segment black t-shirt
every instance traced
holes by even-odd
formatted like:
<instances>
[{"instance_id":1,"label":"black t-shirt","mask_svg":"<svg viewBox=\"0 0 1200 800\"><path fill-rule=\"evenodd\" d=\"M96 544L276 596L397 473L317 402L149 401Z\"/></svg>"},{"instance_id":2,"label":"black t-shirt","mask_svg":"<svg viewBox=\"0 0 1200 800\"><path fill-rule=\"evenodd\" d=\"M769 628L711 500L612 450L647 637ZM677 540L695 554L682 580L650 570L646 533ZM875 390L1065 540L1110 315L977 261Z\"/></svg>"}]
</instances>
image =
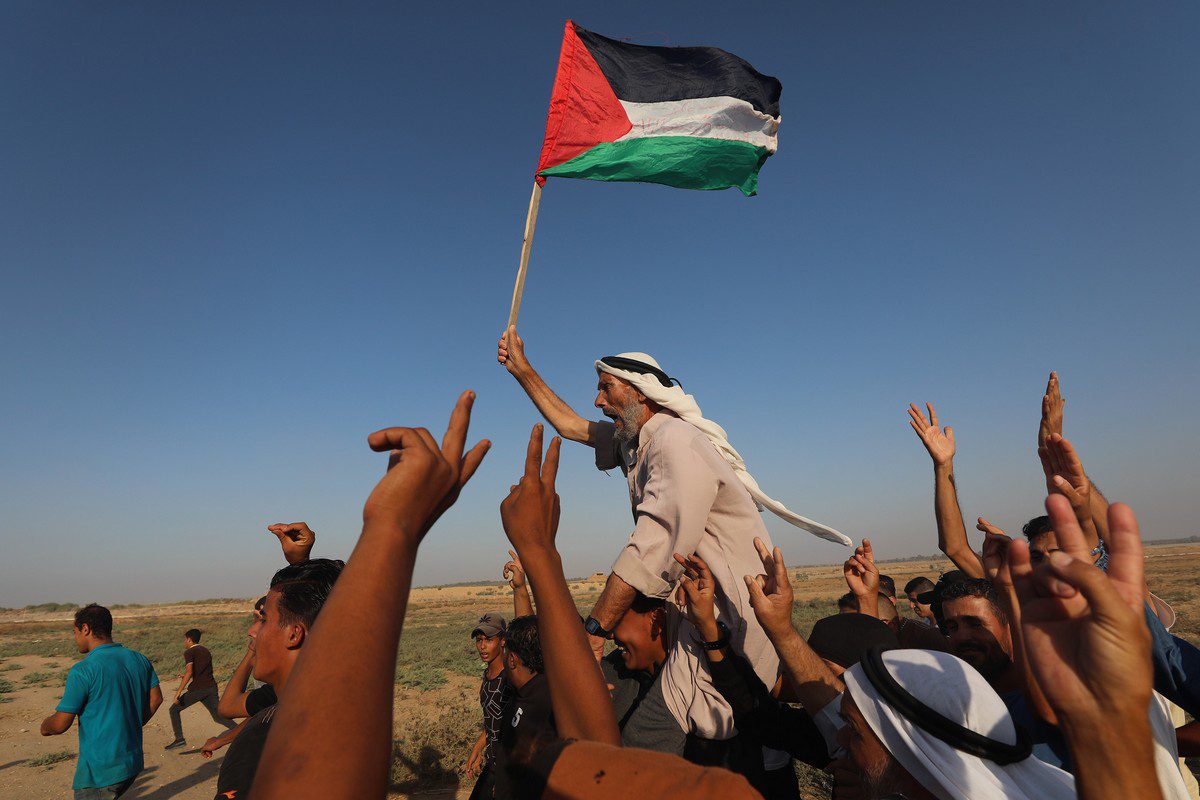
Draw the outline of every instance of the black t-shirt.
<instances>
[{"instance_id":1,"label":"black t-shirt","mask_svg":"<svg viewBox=\"0 0 1200 800\"><path fill-rule=\"evenodd\" d=\"M184 650L183 656L185 663L192 665L192 675L189 689L196 690L210 688L216 688L217 685L213 676L211 653L203 646L198 644Z\"/></svg>"},{"instance_id":2,"label":"black t-shirt","mask_svg":"<svg viewBox=\"0 0 1200 800\"><path fill-rule=\"evenodd\" d=\"M214 800L225 800L229 798L244 800L249 797L251 788L277 706L271 705L255 714L247 720L241 731L230 745L221 765Z\"/></svg>"},{"instance_id":3,"label":"black t-shirt","mask_svg":"<svg viewBox=\"0 0 1200 800\"><path fill-rule=\"evenodd\" d=\"M252 717L261 711L271 706L275 705L278 701L276 694L271 685L265 684L247 693L245 703L248 716Z\"/></svg>"},{"instance_id":4,"label":"black t-shirt","mask_svg":"<svg viewBox=\"0 0 1200 800\"><path fill-rule=\"evenodd\" d=\"M507 800L516 797L516 787L528 778L531 761L540 748L558 738L554 720L548 681L543 674L537 674L517 690L507 705L500 724L499 745L495 752L496 779L494 796L500 800Z\"/></svg>"},{"instance_id":5,"label":"black t-shirt","mask_svg":"<svg viewBox=\"0 0 1200 800\"><path fill-rule=\"evenodd\" d=\"M513 696L514 691L507 678L507 672L503 669L495 678L488 679L485 675L481 683L479 697L483 713L483 723L486 736L486 745L484 753L484 764L492 762L506 706Z\"/></svg>"}]
</instances>

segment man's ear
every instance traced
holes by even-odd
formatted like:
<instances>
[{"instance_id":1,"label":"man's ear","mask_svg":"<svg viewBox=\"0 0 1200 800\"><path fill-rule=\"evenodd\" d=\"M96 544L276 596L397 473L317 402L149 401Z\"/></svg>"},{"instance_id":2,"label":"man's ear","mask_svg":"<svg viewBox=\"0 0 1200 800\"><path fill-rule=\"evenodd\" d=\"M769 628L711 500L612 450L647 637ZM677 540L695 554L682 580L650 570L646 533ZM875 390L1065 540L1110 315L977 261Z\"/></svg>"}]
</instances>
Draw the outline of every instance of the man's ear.
<instances>
[{"instance_id":1,"label":"man's ear","mask_svg":"<svg viewBox=\"0 0 1200 800\"><path fill-rule=\"evenodd\" d=\"M85 637L89 637L91 632L90 626L86 622L77 628L81 636Z\"/></svg>"},{"instance_id":2,"label":"man's ear","mask_svg":"<svg viewBox=\"0 0 1200 800\"><path fill-rule=\"evenodd\" d=\"M301 623L294 623L286 626L285 644L288 649L299 649L303 644L308 634L306 627Z\"/></svg>"}]
</instances>

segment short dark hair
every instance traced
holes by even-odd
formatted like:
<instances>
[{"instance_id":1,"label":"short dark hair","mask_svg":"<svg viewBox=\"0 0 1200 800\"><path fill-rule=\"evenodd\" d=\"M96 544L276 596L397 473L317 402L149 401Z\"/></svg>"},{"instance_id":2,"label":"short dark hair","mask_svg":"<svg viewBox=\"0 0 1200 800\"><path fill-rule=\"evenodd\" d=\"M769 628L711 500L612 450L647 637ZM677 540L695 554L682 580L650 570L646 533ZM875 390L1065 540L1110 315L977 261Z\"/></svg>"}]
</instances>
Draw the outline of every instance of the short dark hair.
<instances>
[{"instance_id":1,"label":"short dark hair","mask_svg":"<svg viewBox=\"0 0 1200 800\"><path fill-rule=\"evenodd\" d=\"M860 611L860 604L856 595L852 592L848 592L838 599L837 604L840 610L850 609L856 612Z\"/></svg>"},{"instance_id":2,"label":"short dark hair","mask_svg":"<svg viewBox=\"0 0 1200 800\"><path fill-rule=\"evenodd\" d=\"M879 577L879 590L884 594L890 597L894 598L896 595L895 581L890 575L881 574Z\"/></svg>"},{"instance_id":3,"label":"short dark hair","mask_svg":"<svg viewBox=\"0 0 1200 800\"><path fill-rule=\"evenodd\" d=\"M1022 532L1031 543L1035 538L1053 530L1052 525L1048 516L1042 515L1032 519L1022 527Z\"/></svg>"},{"instance_id":4,"label":"short dark hair","mask_svg":"<svg viewBox=\"0 0 1200 800\"><path fill-rule=\"evenodd\" d=\"M919 576L907 582L904 588L905 594L915 593L919 594L924 592L933 590L935 587L934 583L928 578L924 576Z\"/></svg>"},{"instance_id":5,"label":"short dark hair","mask_svg":"<svg viewBox=\"0 0 1200 800\"><path fill-rule=\"evenodd\" d=\"M1007 617L1000 603L999 597L991 582L983 578L972 579L951 583L942 589L939 598L943 611L946 603L953 600L968 597L978 597L987 601L1001 622L1007 623Z\"/></svg>"},{"instance_id":6,"label":"short dark hair","mask_svg":"<svg viewBox=\"0 0 1200 800\"><path fill-rule=\"evenodd\" d=\"M639 614L647 614L657 610L665 608L666 600L662 598L649 597L639 592L637 592L629 609Z\"/></svg>"},{"instance_id":7,"label":"short dark hair","mask_svg":"<svg viewBox=\"0 0 1200 800\"><path fill-rule=\"evenodd\" d=\"M510 621L504 634L504 645L507 651L515 654L527 668L536 673L542 673L544 668L536 615L526 615L514 619Z\"/></svg>"},{"instance_id":8,"label":"short dark hair","mask_svg":"<svg viewBox=\"0 0 1200 800\"><path fill-rule=\"evenodd\" d=\"M101 638L112 638L113 620L111 613L107 608L95 603L91 603L77 610L74 615L74 628L82 630L83 625L87 625L92 635Z\"/></svg>"},{"instance_id":9,"label":"short dark hair","mask_svg":"<svg viewBox=\"0 0 1200 800\"><path fill-rule=\"evenodd\" d=\"M194 629L194 628L185 632L185 638L190 639L194 643L198 644L200 642L202 633L199 629Z\"/></svg>"},{"instance_id":10,"label":"short dark hair","mask_svg":"<svg viewBox=\"0 0 1200 800\"><path fill-rule=\"evenodd\" d=\"M282 621L287 624L303 623L306 628L311 628L345 565L342 560L320 559L311 559L281 569L272 577L270 589L280 593L279 605Z\"/></svg>"}]
</instances>

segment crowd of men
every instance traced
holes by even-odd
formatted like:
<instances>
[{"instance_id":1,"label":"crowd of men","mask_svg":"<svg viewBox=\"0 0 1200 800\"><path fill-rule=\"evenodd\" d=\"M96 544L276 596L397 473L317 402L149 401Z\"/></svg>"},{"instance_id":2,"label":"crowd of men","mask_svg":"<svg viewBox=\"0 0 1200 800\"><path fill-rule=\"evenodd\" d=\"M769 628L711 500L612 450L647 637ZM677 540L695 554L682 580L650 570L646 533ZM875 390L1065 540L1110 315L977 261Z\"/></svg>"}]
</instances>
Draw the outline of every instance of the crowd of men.
<instances>
[{"instance_id":1,"label":"crowd of men","mask_svg":"<svg viewBox=\"0 0 1200 800\"><path fill-rule=\"evenodd\" d=\"M803 637L793 623L794 596L783 554L769 539L761 510L826 539L848 541L837 531L796 514L763 492L720 426L704 418L695 399L648 354L628 353L596 360L597 406L610 422L587 421L559 398L531 366L513 327L499 340L497 356L558 433L544 450L542 424L532 430L522 473L499 509L512 550L503 572L513 592L513 618L489 611L470 630L484 670L479 692L483 723L465 764L477 798L644 797L799 798L794 760L829 772L835 799L1200 798L1181 758L1200 753L1196 726L1177 724L1200 709L1200 651L1169 633L1175 613L1146 586L1138 524L1129 506L1107 503L1062 432L1063 402L1053 373L1043 398L1036 446L1047 484L1045 508L1014 538L979 517L982 551L971 549L956 492L954 431L914 404L909 422L932 459L938 544L956 569L905 583L902 599L864 538L844 564L847 595ZM392 705L396 655L418 546L463 490L491 446L487 440L466 448L474 392L460 396L440 444L425 428L393 427L369 435L368 446L389 456L386 471L365 502L363 531L348 562L310 557L316 535L303 523L273 525L287 561L256 606L246 653L218 700L209 656L196 629L185 636L187 667L171 707L176 747L184 742L180 711L198 702L228 731L204 743L205 757L225 746L216 798L385 798L392 755ZM163 700L148 660L112 642L112 615L95 605L76 614L74 637L86 656L70 672L63 700L42 726L43 735L64 733L79 716L80 755L75 784L76 798L119 798L142 769L141 728ZM567 584L556 544L560 507L555 481L563 438L593 446L599 470L621 469L627 479L634 523L596 603L582 621Z\"/></svg>"}]
</instances>

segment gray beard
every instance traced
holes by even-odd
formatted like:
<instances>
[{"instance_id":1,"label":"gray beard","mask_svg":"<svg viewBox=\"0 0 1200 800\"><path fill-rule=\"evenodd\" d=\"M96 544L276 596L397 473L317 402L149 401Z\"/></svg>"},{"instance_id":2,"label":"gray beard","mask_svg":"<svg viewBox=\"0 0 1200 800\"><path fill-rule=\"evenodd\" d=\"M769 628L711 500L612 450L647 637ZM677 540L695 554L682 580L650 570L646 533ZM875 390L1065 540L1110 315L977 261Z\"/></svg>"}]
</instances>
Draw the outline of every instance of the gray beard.
<instances>
[{"instance_id":1,"label":"gray beard","mask_svg":"<svg viewBox=\"0 0 1200 800\"><path fill-rule=\"evenodd\" d=\"M641 424L638 420L638 412L636 408L625 407L618 410L619 416L623 424L617 429L614 435L615 441L622 450L627 449L639 436Z\"/></svg>"}]
</instances>

